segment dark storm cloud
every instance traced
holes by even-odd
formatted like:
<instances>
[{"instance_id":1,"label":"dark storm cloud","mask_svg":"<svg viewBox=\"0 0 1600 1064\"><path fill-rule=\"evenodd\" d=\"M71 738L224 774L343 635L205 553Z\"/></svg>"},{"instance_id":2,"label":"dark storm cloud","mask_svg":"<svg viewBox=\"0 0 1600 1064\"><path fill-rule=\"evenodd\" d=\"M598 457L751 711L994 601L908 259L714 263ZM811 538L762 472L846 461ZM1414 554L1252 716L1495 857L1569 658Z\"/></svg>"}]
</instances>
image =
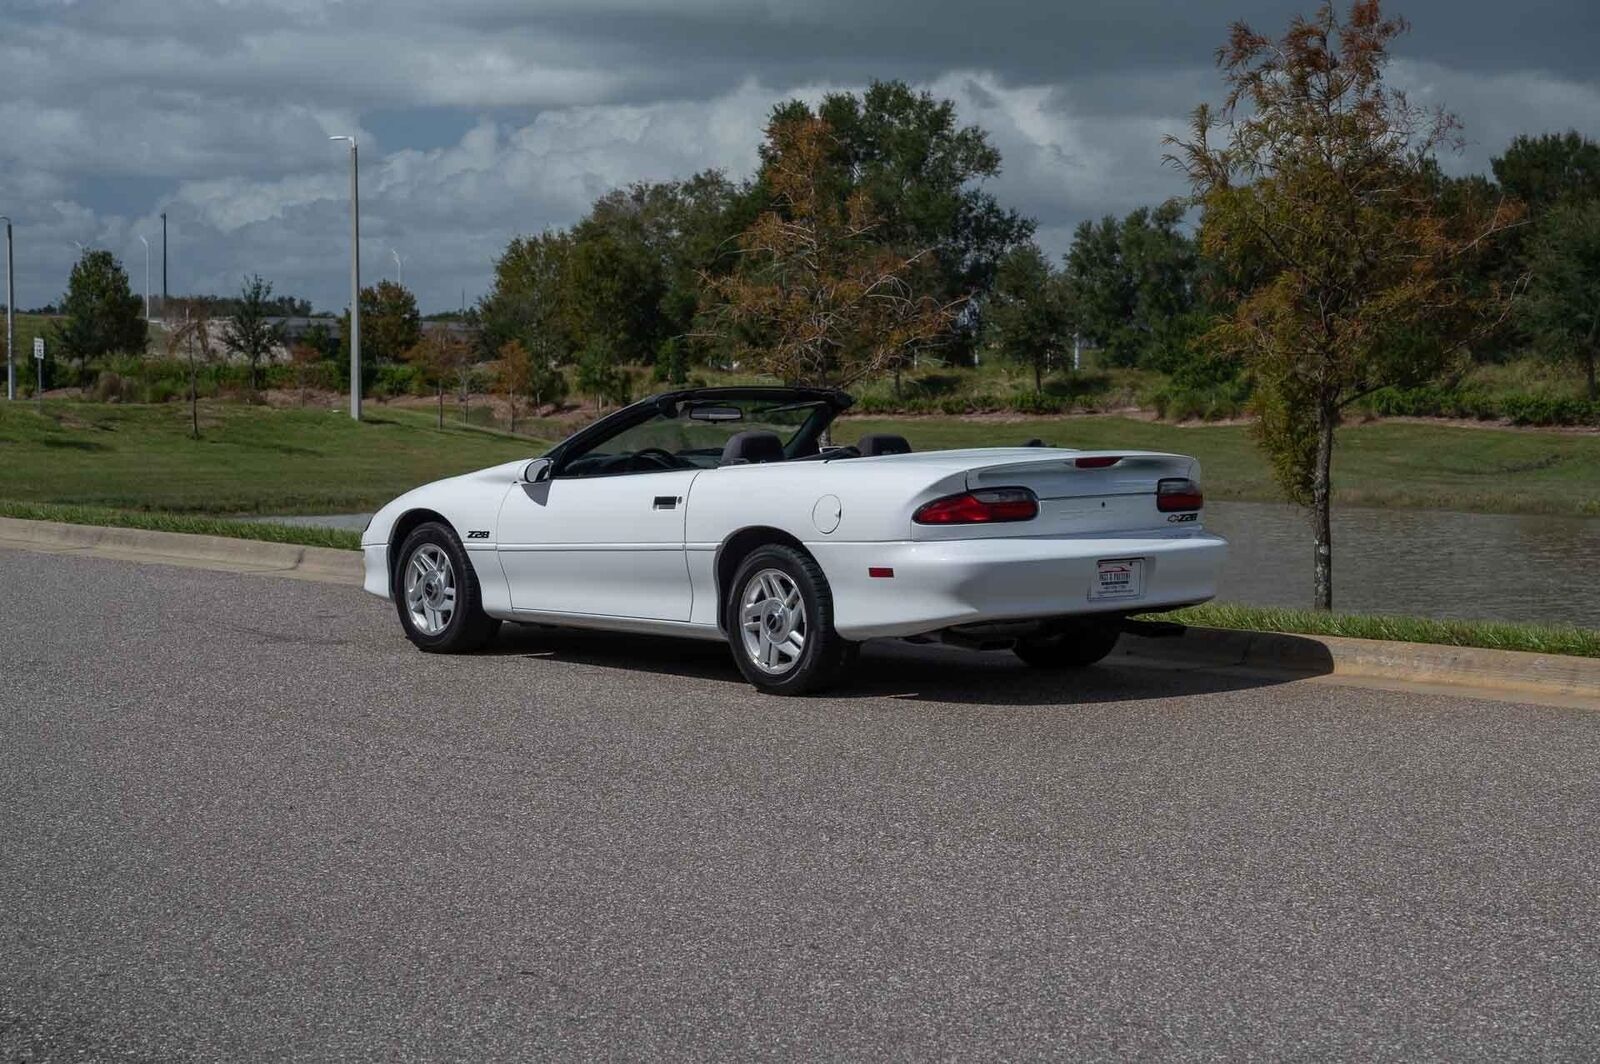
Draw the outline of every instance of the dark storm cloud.
<instances>
[{"instance_id":1,"label":"dark storm cloud","mask_svg":"<svg viewBox=\"0 0 1600 1064\"><path fill-rule=\"evenodd\" d=\"M1075 222L1177 193L1177 176L1160 165L1160 135L1181 130L1187 110L1219 92L1211 55L1236 17L1276 34L1300 6L1255 0L1060 4L907 0L735 3L719 0L105 0L14 0L0 8L0 61L9 89L0 99L0 211L19 218L19 301L36 304L60 294L76 240L111 248L128 259L165 209L175 232L175 288L235 288L241 272L258 271L328 307L342 305L343 155L325 137L350 131L362 138L366 254L376 275L397 248L427 307L451 306L482 288L493 256L510 234L570 222L596 193L634 179L661 179L711 165L746 173L766 114L777 100L899 76L955 100L964 120L983 125L1006 156L996 194L1039 219L1041 242L1060 252ZM1448 104L1464 118L1472 147L1451 169L1477 169L1516 132L1574 126L1600 136L1600 90L1591 51L1600 34L1600 6L1589 0L1514 5L1417 0L1400 8L1416 28L1398 47L1393 78L1427 101Z\"/></svg>"}]
</instances>

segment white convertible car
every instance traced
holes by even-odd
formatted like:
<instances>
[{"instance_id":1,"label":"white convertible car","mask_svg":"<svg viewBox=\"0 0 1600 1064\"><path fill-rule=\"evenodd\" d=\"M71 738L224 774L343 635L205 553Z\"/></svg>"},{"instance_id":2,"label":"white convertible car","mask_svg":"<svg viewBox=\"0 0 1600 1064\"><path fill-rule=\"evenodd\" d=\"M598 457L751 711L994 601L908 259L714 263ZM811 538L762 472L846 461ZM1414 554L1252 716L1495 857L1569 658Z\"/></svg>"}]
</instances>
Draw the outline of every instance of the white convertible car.
<instances>
[{"instance_id":1,"label":"white convertible car","mask_svg":"<svg viewBox=\"0 0 1600 1064\"><path fill-rule=\"evenodd\" d=\"M718 388L673 392L630 405L578 432L543 455L428 484L397 498L376 514L363 535L365 588L394 602L407 637L423 651L468 651L486 644L503 620L728 640L741 672L759 689L779 693L814 691L836 677L865 639L933 639L982 649L1011 648L1031 666L1073 668L1108 655L1129 615L1211 599L1227 544L1202 530L1198 464L1188 456L1131 451L1086 451L1030 446L913 453L902 437L869 434L855 446L825 446L828 427L851 400L841 392L794 388Z\"/></svg>"}]
</instances>

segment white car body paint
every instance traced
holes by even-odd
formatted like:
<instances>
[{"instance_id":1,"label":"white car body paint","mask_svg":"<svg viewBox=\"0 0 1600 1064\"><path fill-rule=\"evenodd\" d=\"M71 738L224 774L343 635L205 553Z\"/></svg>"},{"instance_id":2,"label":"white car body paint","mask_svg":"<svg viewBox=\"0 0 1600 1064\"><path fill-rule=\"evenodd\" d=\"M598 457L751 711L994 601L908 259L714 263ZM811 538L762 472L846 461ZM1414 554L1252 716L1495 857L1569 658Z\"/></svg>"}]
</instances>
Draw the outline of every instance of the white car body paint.
<instances>
[{"instance_id":1,"label":"white car body paint","mask_svg":"<svg viewBox=\"0 0 1600 1064\"><path fill-rule=\"evenodd\" d=\"M526 482L527 459L420 486L381 508L362 535L367 591L389 598L396 523L419 510L437 514L455 530L474 565L486 613L501 619L722 639L716 560L729 539L748 529L774 530L804 546L819 562L833 594L835 628L847 639L922 635L957 625L1098 613L1139 613L1212 599L1227 543L1204 530L1198 514L1178 519L1156 507L1155 482L1173 476L1200 481L1198 463L1187 457L1160 453L1017 447L778 462ZM1031 522L930 526L913 523L912 514L925 502L972 488L1026 486L1039 496L1040 512ZM1091 595L1100 561L1138 559L1143 587L1135 598L1101 599ZM1119 456L1110 468L1078 468L1075 458ZM869 569L893 569L891 578L869 576Z\"/></svg>"}]
</instances>

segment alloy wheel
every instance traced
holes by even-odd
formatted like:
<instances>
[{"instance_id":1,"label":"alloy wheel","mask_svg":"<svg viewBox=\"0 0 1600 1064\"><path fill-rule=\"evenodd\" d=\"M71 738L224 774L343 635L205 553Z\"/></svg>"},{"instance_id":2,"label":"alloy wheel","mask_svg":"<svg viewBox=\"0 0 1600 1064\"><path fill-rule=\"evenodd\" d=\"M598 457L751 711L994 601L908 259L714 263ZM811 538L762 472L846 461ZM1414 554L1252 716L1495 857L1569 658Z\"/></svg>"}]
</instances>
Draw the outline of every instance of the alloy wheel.
<instances>
[{"instance_id":1,"label":"alloy wheel","mask_svg":"<svg viewBox=\"0 0 1600 1064\"><path fill-rule=\"evenodd\" d=\"M787 573L775 568L759 570L747 580L740 602L739 619L743 648L750 661L763 673L780 677L795 668L804 652L808 631L805 604L798 585Z\"/></svg>"},{"instance_id":2,"label":"alloy wheel","mask_svg":"<svg viewBox=\"0 0 1600 1064\"><path fill-rule=\"evenodd\" d=\"M420 633L430 636L439 635L449 627L456 608L457 591L453 564L444 549L434 543L423 543L413 551L406 563L404 592L406 607L412 623Z\"/></svg>"}]
</instances>

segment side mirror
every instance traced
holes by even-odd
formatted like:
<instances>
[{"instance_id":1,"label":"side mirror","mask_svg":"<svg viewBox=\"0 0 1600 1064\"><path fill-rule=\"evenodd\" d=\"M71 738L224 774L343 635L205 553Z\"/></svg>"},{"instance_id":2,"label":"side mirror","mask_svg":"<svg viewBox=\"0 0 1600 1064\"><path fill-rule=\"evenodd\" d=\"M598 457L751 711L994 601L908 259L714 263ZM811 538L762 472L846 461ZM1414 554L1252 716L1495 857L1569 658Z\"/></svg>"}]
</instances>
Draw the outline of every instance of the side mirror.
<instances>
[{"instance_id":1,"label":"side mirror","mask_svg":"<svg viewBox=\"0 0 1600 1064\"><path fill-rule=\"evenodd\" d=\"M532 461L527 465L523 472L522 478L525 483L539 483L549 478L552 463L546 458L540 458Z\"/></svg>"}]
</instances>

